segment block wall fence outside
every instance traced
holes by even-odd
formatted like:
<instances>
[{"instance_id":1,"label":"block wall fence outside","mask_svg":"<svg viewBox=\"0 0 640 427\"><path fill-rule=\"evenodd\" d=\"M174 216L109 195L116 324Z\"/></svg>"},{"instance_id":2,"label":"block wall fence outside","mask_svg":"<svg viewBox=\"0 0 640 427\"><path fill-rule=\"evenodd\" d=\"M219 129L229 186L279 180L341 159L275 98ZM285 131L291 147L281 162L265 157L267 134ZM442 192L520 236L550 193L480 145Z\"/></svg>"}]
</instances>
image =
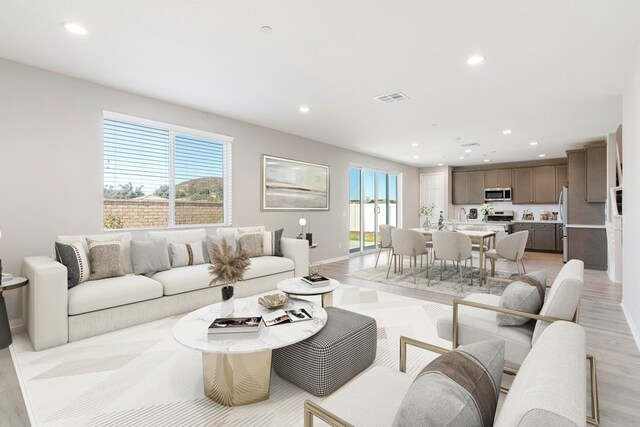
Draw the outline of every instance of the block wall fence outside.
<instances>
[{"instance_id":1,"label":"block wall fence outside","mask_svg":"<svg viewBox=\"0 0 640 427\"><path fill-rule=\"evenodd\" d=\"M147 200L125 199L109 199L104 201L103 208L103 218L109 218L118 222L118 226L112 228L143 228L168 227L168 200ZM176 200L176 224L215 224L223 222L223 204L218 202L194 201L184 201Z\"/></svg>"}]
</instances>

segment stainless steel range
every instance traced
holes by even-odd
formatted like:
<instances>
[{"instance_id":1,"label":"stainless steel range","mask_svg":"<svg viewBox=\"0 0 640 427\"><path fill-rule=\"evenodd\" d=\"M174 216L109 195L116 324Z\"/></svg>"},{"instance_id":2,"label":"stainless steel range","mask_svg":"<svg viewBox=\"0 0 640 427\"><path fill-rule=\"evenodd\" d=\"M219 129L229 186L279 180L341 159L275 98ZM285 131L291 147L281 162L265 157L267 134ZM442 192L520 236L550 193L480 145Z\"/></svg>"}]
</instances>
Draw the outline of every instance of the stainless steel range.
<instances>
[{"instance_id":1,"label":"stainless steel range","mask_svg":"<svg viewBox=\"0 0 640 427\"><path fill-rule=\"evenodd\" d=\"M514 218L514 212L511 210L503 210L499 211L495 211L491 214L488 215L487 220L487 221L496 222L508 222L513 220Z\"/></svg>"}]
</instances>

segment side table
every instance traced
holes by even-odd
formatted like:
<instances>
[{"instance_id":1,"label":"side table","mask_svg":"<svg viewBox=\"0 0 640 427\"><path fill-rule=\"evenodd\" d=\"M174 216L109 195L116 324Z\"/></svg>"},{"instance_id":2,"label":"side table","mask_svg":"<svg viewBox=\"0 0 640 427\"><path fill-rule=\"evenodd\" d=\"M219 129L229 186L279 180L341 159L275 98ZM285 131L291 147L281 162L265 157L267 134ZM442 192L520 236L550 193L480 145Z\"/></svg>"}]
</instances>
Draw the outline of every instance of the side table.
<instances>
[{"instance_id":1,"label":"side table","mask_svg":"<svg viewBox=\"0 0 640 427\"><path fill-rule=\"evenodd\" d=\"M280 281L277 285L278 289L288 295L310 296L315 295L321 295L321 303L322 307L330 307L333 303L333 291L337 289L340 285L340 282L334 279L329 279L331 284L324 286L312 287L308 285L299 277L287 279Z\"/></svg>"},{"instance_id":2,"label":"side table","mask_svg":"<svg viewBox=\"0 0 640 427\"><path fill-rule=\"evenodd\" d=\"M7 280L2 280L0 283L0 349L3 349L9 346L12 342L12 337L9 324L5 301L3 294L5 291L19 288L24 286L28 283L28 279L23 277L14 277Z\"/></svg>"}]
</instances>

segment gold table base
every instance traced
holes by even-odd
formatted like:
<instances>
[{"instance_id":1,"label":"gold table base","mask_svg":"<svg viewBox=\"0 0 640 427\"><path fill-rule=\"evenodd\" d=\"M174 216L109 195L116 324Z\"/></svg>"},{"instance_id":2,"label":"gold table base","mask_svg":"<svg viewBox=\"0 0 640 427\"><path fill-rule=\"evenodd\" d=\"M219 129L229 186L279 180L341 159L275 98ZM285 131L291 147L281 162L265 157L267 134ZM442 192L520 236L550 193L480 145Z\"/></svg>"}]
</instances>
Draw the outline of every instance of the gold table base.
<instances>
[{"instance_id":1,"label":"gold table base","mask_svg":"<svg viewBox=\"0 0 640 427\"><path fill-rule=\"evenodd\" d=\"M261 351L263 352L232 354L202 353L203 367L204 391L206 396L215 402L225 406L241 406L267 400L269 396L272 350Z\"/></svg>"}]
</instances>

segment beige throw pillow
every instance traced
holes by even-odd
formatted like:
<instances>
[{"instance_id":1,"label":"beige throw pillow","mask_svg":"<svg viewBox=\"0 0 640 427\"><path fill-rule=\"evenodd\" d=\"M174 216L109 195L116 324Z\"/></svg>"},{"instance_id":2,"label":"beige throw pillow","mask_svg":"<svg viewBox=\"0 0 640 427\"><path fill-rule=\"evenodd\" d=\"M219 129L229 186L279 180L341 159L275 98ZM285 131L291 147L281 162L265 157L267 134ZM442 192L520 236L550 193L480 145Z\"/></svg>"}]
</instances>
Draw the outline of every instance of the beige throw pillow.
<instances>
[{"instance_id":1,"label":"beige throw pillow","mask_svg":"<svg viewBox=\"0 0 640 427\"><path fill-rule=\"evenodd\" d=\"M121 252L121 242L119 238L116 240L103 241L86 238L87 243L89 250L89 260L91 273L87 280L95 280L112 277L124 276L125 274L122 268L120 252Z\"/></svg>"},{"instance_id":2,"label":"beige throw pillow","mask_svg":"<svg viewBox=\"0 0 640 427\"><path fill-rule=\"evenodd\" d=\"M170 243L170 250L171 266L174 267L189 266L193 265L204 264L203 247L202 241L198 241L196 242L184 244Z\"/></svg>"},{"instance_id":3,"label":"beige throw pillow","mask_svg":"<svg viewBox=\"0 0 640 427\"><path fill-rule=\"evenodd\" d=\"M240 245L241 249L247 252L249 257L258 257L263 255L262 242L262 232L257 232L253 233L247 233L241 234L238 240Z\"/></svg>"}]
</instances>

